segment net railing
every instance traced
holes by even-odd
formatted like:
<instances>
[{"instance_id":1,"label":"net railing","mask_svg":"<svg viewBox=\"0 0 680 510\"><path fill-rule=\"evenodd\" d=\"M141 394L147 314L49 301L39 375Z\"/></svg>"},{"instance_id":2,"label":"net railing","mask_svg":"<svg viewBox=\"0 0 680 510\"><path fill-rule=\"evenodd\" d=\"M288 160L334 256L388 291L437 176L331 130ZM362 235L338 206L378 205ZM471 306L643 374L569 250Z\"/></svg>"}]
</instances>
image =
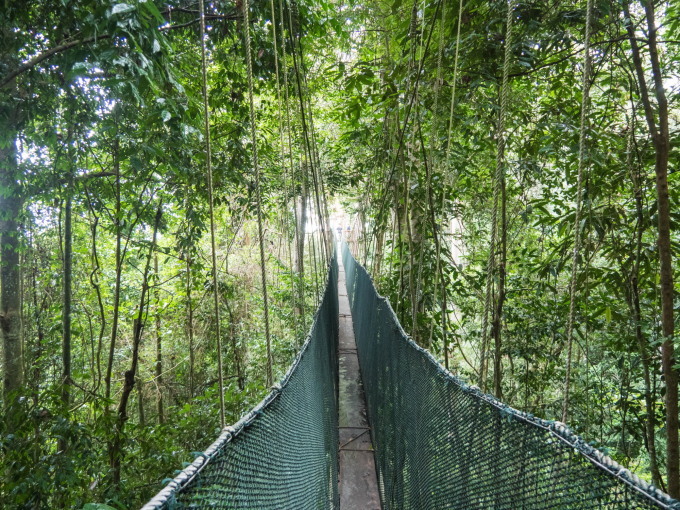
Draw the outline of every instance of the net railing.
<instances>
[{"instance_id":1,"label":"net railing","mask_svg":"<svg viewBox=\"0 0 680 510\"><path fill-rule=\"evenodd\" d=\"M466 384L442 367L430 353L416 345L402 329L388 301L377 293L369 275L355 260L344 244L343 259L375 452L381 498L384 509L537 509L680 509L680 503L640 479L591 446L560 423L543 420L509 407L474 387Z\"/></svg>"},{"instance_id":2,"label":"net railing","mask_svg":"<svg viewBox=\"0 0 680 510\"><path fill-rule=\"evenodd\" d=\"M337 381L338 299L337 286L338 268L335 258L330 266L323 298L306 341L287 374L258 405L233 426L225 428L217 440L152 499L142 510L179 509L325 509L338 507L337 455L338 436L337 421Z\"/></svg>"}]
</instances>

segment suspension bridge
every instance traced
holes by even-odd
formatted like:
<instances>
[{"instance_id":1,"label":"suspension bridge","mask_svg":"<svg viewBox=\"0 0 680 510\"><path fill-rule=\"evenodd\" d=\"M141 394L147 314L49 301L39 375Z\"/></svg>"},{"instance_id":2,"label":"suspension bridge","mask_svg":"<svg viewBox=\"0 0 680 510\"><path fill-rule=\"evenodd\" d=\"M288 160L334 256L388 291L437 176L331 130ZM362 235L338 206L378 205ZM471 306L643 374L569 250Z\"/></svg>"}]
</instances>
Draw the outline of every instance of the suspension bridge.
<instances>
[{"instance_id":1,"label":"suspension bridge","mask_svg":"<svg viewBox=\"0 0 680 510\"><path fill-rule=\"evenodd\" d=\"M388 301L377 293L369 275L343 244L340 266L336 255L330 264L325 292L306 341L286 375L255 408L234 425L225 428L215 442L162 489L142 510L211 509L459 509L680 509L679 503L630 472L580 438L561 422L547 421L509 407L451 374L427 351L415 344L403 330Z\"/></svg>"}]
</instances>

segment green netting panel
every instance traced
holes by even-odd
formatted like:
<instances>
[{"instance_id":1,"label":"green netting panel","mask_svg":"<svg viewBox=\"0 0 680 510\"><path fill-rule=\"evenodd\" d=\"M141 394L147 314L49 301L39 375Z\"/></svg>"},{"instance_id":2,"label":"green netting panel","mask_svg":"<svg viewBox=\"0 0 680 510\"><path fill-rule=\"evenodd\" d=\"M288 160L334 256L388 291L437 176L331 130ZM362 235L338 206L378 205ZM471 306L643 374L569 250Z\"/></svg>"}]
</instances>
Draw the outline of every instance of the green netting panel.
<instances>
[{"instance_id":1,"label":"green netting panel","mask_svg":"<svg viewBox=\"0 0 680 510\"><path fill-rule=\"evenodd\" d=\"M321 306L316 313L311 332L299 355L280 384L253 410L232 427L227 427L214 444L182 472L142 509L162 509L325 509L338 508L337 458L337 345L338 333L337 262L333 260Z\"/></svg>"},{"instance_id":2,"label":"green netting panel","mask_svg":"<svg viewBox=\"0 0 680 510\"><path fill-rule=\"evenodd\" d=\"M680 508L680 504L638 478L586 443L561 424L542 420L508 407L473 387L467 385L447 371L428 353L407 337L387 300L378 295L368 274L352 257L345 244L343 258L363 380L372 430L383 509L547 509Z\"/></svg>"}]
</instances>

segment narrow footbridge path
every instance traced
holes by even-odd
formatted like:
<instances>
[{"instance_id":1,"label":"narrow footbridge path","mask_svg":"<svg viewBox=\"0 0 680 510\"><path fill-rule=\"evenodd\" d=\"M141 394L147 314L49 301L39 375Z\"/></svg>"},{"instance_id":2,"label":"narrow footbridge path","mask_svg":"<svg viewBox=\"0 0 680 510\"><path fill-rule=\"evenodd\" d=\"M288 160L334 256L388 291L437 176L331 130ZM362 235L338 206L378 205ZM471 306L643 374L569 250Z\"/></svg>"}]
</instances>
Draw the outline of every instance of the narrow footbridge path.
<instances>
[{"instance_id":1,"label":"narrow footbridge path","mask_svg":"<svg viewBox=\"0 0 680 510\"><path fill-rule=\"evenodd\" d=\"M344 269L341 265L338 284L339 294L339 393L338 411L339 431L339 474L340 510L362 509L367 510L381 510L372 442L362 381L351 313L346 287Z\"/></svg>"},{"instance_id":2,"label":"narrow footbridge path","mask_svg":"<svg viewBox=\"0 0 680 510\"><path fill-rule=\"evenodd\" d=\"M680 504L601 453L560 423L543 420L514 409L456 378L406 335L387 300L377 294L369 275L342 245L343 272L335 259L331 262L323 298L306 342L286 375L258 405L234 425L224 429L216 441L158 493L143 510L208 509L295 510L316 509L369 510L380 508L392 510L488 509L502 510L585 509L680 509Z\"/></svg>"}]
</instances>

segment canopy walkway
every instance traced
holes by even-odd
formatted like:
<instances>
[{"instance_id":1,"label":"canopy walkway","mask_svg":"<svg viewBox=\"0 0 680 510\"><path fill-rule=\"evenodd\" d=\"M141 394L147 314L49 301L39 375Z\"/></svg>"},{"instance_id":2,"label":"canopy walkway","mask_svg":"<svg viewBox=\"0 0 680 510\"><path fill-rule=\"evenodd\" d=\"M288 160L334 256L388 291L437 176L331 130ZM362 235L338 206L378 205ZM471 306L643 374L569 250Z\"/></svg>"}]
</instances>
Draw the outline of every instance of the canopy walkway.
<instances>
[{"instance_id":1,"label":"canopy walkway","mask_svg":"<svg viewBox=\"0 0 680 510\"><path fill-rule=\"evenodd\" d=\"M509 407L456 378L406 335L387 300L378 295L367 272L356 262L344 244L343 262L367 404L381 504L386 509L492 508L497 509L646 509L657 508L680 509L680 503L643 481L579 438L561 423L542 420ZM218 439L142 509L317 509L342 507L338 479L340 436L338 432L338 333L339 329L338 264L334 258L329 269L327 285L307 341L285 377L260 404L232 427L226 427Z\"/></svg>"}]
</instances>

